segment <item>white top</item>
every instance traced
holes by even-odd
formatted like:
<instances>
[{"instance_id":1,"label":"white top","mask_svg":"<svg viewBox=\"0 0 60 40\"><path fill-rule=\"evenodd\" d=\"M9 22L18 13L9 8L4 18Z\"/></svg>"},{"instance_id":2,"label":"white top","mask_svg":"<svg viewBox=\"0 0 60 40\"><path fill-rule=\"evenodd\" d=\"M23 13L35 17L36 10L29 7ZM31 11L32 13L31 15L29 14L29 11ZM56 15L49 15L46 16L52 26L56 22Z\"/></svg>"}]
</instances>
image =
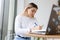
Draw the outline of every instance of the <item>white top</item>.
<instances>
[{"instance_id":1,"label":"white top","mask_svg":"<svg viewBox=\"0 0 60 40\"><path fill-rule=\"evenodd\" d=\"M30 32L30 28L34 27L34 26L38 25L37 20L35 18L31 18L24 16L22 16L18 15L15 20L15 34L18 35L23 36L21 37L26 37L26 35L24 35L25 33Z\"/></svg>"}]
</instances>

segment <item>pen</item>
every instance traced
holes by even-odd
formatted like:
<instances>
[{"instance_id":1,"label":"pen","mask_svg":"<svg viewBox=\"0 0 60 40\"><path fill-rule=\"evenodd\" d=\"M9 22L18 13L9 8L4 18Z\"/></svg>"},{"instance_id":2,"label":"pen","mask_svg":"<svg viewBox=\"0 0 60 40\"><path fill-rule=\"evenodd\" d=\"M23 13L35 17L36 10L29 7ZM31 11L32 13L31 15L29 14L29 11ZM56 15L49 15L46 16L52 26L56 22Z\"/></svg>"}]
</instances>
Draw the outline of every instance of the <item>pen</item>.
<instances>
[{"instance_id":1,"label":"pen","mask_svg":"<svg viewBox=\"0 0 60 40\"><path fill-rule=\"evenodd\" d=\"M34 23L34 27L37 26L38 26L37 23Z\"/></svg>"}]
</instances>

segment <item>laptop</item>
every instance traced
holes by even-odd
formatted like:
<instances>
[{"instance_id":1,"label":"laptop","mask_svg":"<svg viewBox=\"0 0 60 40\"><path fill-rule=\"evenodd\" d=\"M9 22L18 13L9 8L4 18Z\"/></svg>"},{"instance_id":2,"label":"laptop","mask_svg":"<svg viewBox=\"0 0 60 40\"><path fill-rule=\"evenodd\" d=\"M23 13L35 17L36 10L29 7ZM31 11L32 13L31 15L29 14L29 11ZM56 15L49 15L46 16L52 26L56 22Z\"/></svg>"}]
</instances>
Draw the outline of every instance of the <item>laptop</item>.
<instances>
[{"instance_id":1,"label":"laptop","mask_svg":"<svg viewBox=\"0 0 60 40\"><path fill-rule=\"evenodd\" d=\"M58 25L60 25L60 19L59 21L58 16L56 12L53 8L58 6L54 5L53 5L52 9L49 20L46 30L35 30L31 33L41 34L52 35L58 35L59 34L60 36L60 28L58 28Z\"/></svg>"},{"instance_id":2,"label":"laptop","mask_svg":"<svg viewBox=\"0 0 60 40\"><path fill-rule=\"evenodd\" d=\"M50 17L48 24L47 31L46 29L46 34L48 34L55 35L60 34L60 18L57 17L59 17L56 11L57 11L58 7L54 5L53 6L52 11ZM54 9L55 7L55 11ZM59 9L60 9L60 8L59 7Z\"/></svg>"}]
</instances>

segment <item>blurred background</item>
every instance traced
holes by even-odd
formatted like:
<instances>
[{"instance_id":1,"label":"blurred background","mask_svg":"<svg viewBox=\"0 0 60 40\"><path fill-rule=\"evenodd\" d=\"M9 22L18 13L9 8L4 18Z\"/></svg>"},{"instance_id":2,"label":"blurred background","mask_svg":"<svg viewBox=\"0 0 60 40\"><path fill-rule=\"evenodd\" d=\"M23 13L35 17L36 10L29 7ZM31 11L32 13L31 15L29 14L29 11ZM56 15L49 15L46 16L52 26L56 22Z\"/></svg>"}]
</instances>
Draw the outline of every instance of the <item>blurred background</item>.
<instances>
[{"instance_id":1,"label":"blurred background","mask_svg":"<svg viewBox=\"0 0 60 40\"><path fill-rule=\"evenodd\" d=\"M35 16L37 19L40 25L44 25L43 28L45 30L47 26L48 22L51 12L53 4L58 6L58 0L0 0L0 40L13 40L14 36L14 23L16 15L20 14L20 12L21 14L24 9L27 4L28 6L28 3L33 2L38 5L38 9ZM52 37L51 39L53 40ZM33 39L32 38L32 40L33 40ZM42 39L41 38L41 40L42 40ZM48 40L48 39L47 38L47 40ZM55 40L56 40L56 39L55 38ZM58 40L58 39L57 38L57 40ZM60 40L60 39L59 38L59 40Z\"/></svg>"}]
</instances>

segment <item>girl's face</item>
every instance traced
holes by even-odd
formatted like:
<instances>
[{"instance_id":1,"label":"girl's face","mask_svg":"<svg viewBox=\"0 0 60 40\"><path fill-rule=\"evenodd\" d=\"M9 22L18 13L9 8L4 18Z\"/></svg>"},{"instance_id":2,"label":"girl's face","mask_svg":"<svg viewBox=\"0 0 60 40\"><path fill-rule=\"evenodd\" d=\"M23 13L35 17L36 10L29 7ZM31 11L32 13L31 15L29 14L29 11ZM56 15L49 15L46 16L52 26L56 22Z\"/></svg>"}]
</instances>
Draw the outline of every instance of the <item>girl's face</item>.
<instances>
[{"instance_id":1,"label":"girl's face","mask_svg":"<svg viewBox=\"0 0 60 40\"><path fill-rule=\"evenodd\" d=\"M36 8L31 8L27 10L29 18L30 17L34 17L35 14L37 10Z\"/></svg>"}]
</instances>

